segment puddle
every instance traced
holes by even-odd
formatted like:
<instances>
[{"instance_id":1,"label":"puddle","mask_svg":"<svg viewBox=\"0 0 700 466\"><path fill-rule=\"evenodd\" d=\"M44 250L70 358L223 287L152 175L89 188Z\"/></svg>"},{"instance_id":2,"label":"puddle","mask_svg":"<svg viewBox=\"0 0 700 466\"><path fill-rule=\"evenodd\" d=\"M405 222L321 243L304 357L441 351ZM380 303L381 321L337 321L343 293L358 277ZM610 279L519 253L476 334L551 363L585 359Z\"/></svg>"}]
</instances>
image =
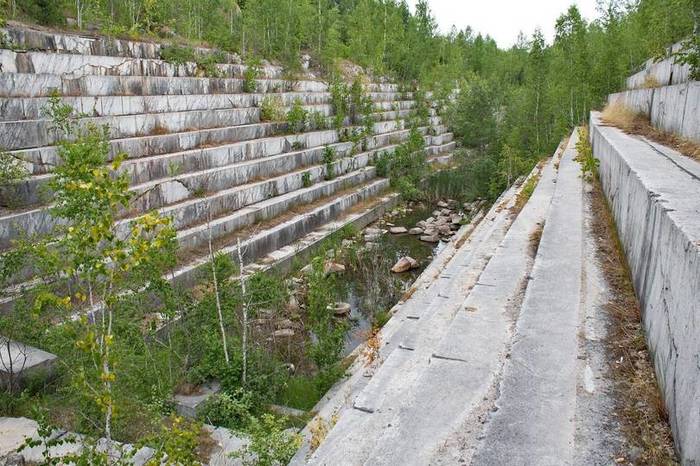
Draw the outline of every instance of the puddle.
<instances>
[{"instance_id":1,"label":"puddle","mask_svg":"<svg viewBox=\"0 0 700 466\"><path fill-rule=\"evenodd\" d=\"M368 278L356 273L348 274L344 279L344 294L340 295L341 300L351 305L350 321L352 326L346 336L343 356L347 355L366 340L372 326L376 312L388 311L400 298L404 291L408 289L439 252L446 246L446 242L430 243L420 241L419 235L385 233L378 245L378 253L387 258L385 270L379 272L399 282L389 290L384 289L372 290L367 282ZM401 226L407 229L415 227L418 222L431 216L434 206L424 206L386 220L395 226ZM409 256L418 262L419 267L400 274L391 273L390 268L403 256ZM369 226L388 229L390 227L381 221ZM400 289L399 293L395 292Z\"/></svg>"}]
</instances>

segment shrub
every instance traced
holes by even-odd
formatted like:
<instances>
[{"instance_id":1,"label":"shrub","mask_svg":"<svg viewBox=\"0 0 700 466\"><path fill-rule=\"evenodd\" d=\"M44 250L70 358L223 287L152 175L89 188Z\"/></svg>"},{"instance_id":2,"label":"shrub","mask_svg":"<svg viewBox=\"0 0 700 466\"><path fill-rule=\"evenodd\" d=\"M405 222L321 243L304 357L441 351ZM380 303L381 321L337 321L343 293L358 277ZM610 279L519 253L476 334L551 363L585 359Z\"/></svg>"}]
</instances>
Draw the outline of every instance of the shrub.
<instances>
[{"instance_id":1,"label":"shrub","mask_svg":"<svg viewBox=\"0 0 700 466\"><path fill-rule=\"evenodd\" d=\"M253 406L253 395L241 388L239 388L229 393L221 393L211 397L205 403L200 413L200 417L203 422L214 425L236 430L242 429L247 425Z\"/></svg>"},{"instance_id":2,"label":"shrub","mask_svg":"<svg viewBox=\"0 0 700 466\"><path fill-rule=\"evenodd\" d=\"M260 418L251 418L249 430L251 443L230 456L242 459L245 465L268 466L275 466L287 464L301 445L301 435L287 432L286 427L287 422L285 418L276 418L270 414L265 414Z\"/></svg>"},{"instance_id":3,"label":"shrub","mask_svg":"<svg viewBox=\"0 0 700 466\"><path fill-rule=\"evenodd\" d=\"M257 88L257 80L261 74L261 65L259 60L255 59L249 61L245 70L243 74L243 80L242 91L245 93L252 93L256 92Z\"/></svg>"},{"instance_id":4,"label":"shrub","mask_svg":"<svg viewBox=\"0 0 700 466\"><path fill-rule=\"evenodd\" d=\"M281 100L279 96L270 96L268 95L263 98L261 105L261 113L260 117L262 122L276 121L280 121L284 119L284 115Z\"/></svg>"},{"instance_id":5,"label":"shrub","mask_svg":"<svg viewBox=\"0 0 700 466\"><path fill-rule=\"evenodd\" d=\"M193 47L185 47L174 45L170 46L161 47L160 54L162 60L174 65L181 65L188 62L195 62L195 53Z\"/></svg>"},{"instance_id":6,"label":"shrub","mask_svg":"<svg viewBox=\"0 0 700 466\"><path fill-rule=\"evenodd\" d=\"M307 171L302 174L302 184L304 188L306 188L310 187L312 183L311 180L311 176L310 172Z\"/></svg>"},{"instance_id":7,"label":"shrub","mask_svg":"<svg viewBox=\"0 0 700 466\"><path fill-rule=\"evenodd\" d=\"M297 133L302 132L306 129L307 111L304 109L302 100L300 98L296 98L293 103L292 107L287 114L288 129L292 132Z\"/></svg>"},{"instance_id":8,"label":"shrub","mask_svg":"<svg viewBox=\"0 0 700 466\"><path fill-rule=\"evenodd\" d=\"M325 176L326 180L330 180L335 177L333 164L335 156L335 150L329 146L325 146L323 151L322 160L325 165L326 170L326 174Z\"/></svg>"}]
</instances>

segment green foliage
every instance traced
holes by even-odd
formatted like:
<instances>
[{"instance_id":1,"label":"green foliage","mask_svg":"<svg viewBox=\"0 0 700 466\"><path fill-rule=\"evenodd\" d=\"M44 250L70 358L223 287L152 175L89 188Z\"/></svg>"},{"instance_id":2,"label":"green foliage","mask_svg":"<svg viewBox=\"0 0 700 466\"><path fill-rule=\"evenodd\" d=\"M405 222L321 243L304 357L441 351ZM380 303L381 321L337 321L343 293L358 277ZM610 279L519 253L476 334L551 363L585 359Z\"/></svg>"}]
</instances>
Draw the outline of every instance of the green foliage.
<instances>
[{"instance_id":1,"label":"green foliage","mask_svg":"<svg viewBox=\"0 0 700 466\"><path fill-rule=\"evenodd\" d=\"M338 286L334 274L326 275L324 271L324 259L322 255L314 258L311 262L312 267L308 277L307 312L308 312L310 328L316 338L308 345L308 354L319 370L318 382L321 386L320 391L324 393L337 378L339 369L338 365L344 344L345 334L348 328L347 322L335 319L333 312L329 307L334 301Z\"/></svg>"},{"instance_id":2,"label":"green foliage","mask_svg":"<svg viewBox=\"0 0 700 466\"><path fill-rule=\"evenodd\" d=\"M325 166L325 179L328 180L335 178L334 168L335 152L334 148L330 146L325 146L323 150L322 156L322 160Z\"/></svg>"},{"instance_id":3,"label":"green foliage","mask_svg":"<svg viewBox=\"0 0 700 466\"><path fill-rule=\"evenodd\" d=\"M577 156L576 160L581 164L581 167L584 178L591 179L597 175L597 172L600 161L594 157L588 137L588 129L584 127L579 128L578 140L576 144Z\"/></svg>"},{"instance_id":4,"label":"green foliage","mask_svg":"<svg viewBox=\"0 0 700 466\"><path fill-rule=\"evenodd\" d=\"M0 188L25 180L28 176L28 172L24 165L23 161L6 152L0 151Z\"/></svg>"},{"instance_id":5,"label":"green foliage","mask_svg":"<svg viewBox=\"0 0 700 466\"><path fill-rule=\"evenodd\" d=\"M250 444L238 452L234 452L231 456L235 458L242 458L244 465L267 466L280 466L288 463L301 445L301 435L286 432L286 420L282 418L277 418L269 414L265 414L258 418L251 418L249 431L250 437Z\"/></svg>"},{"instance_id":6,"label":"green foliage","mask_svg":"<svg viewBox=\"0 0 700 466\"><path fill-rule=\"evenodd\" d=\"M200 414L200 418L205 422L212 425L224 427L235 430L239 430L247 426L253 407L253 395L241 388L228 393L222 393L211 397L205 403Z\"/></svg>"},{"instance_id":7,"label":"green foliage","mask_svg":"<svg viewBox=\"0 0 700 466\"><path fill-rule=\"evenodd\" d=\"M304 188L306 188L310 187L312 183L311 179L311 175L310 172L306 171L302 174L302 184Z\"/></svg>"},{"instance_id":8,"label":"green foliage","mask_svg":"<svg viewBox=\"0 0 700 466\"><path fill-rule=\"evenodd\" d=\"M292 133L296 133L303 132L306 127L308 113L305 109L303 105L303 101L299 98L295 98L295 99L291 108L287 114L287 118L288 128Z\"/></svg>"},{"instance_id":9,"label":"green foliage","mask_svg":"<svg viewBox=\"0 0 700 466\"><path fill-rule=\"evenodd\" d=\"M182 65L186 63L195 61L195 53L193 48L184 46L171 45L162 47L160 51L160 56L162 60L174 65Z\"/></svg>"},{"instance_id":10,"label":"green foliage","mask_svg":"<svg viewBox=\"0 0 700 466\"><path fill-rule=\"evenodd\" d=\"M243 75L242 92L247 93L253 93L257 91L257 81L261 75L261 64L259 60L255 59L252 59L247 62L245 71L244 71Z\"/></svg>"},{"instance_id":11,"label":"green foliage","mask_svg":"<svg viewBox=\"0 0 700 466\"><path fill-rule=\"evenodd\" d=\"M330 86L331 100L331 105L333 112L333 127L338 131L340 131L344 124L345 120L348 116L349 108L349 90L347 84L343 81L337 78L332 81Z\"/></svg>"},{"instance_id":12,"label":"green foliage","mask_svg":"<svg viewBox=\"0 0 700 466\"><path fill-rule=\"evenodd\" d=\"M681 50L675 54L675 63L686 64L690 66L690 78L694 80L700 80L700 29L699 32L692 35L692 37L683 42Z\"/></svg>"},{"instance_id":13,"label":"green foliage","mask_svg":"<svg viewBox=\"0 0 700 466\"><path fill-rule=\"evenodd\" d=\"M220 59L216 54L206 54L208 55L203 55L196 58L197 71L197 75L202 75L209 78L218 78L222 77L222 73L217 66L217 64Z\"/></svg>"},{"instance_id":14,"label":"green foliage","mask_svg":"<svg viewBox=\"0 0 700 466\"><path fill-rule=\"evenodd\" d=\"M399 191L405 200L417 200L422 197L422 193L419 187L420 183L426 172L425 147L424 139L416 127L410 130L408 139L406 142L395 148L391 156L383 155L378 159L378 171L385 176L389 176L392 186Z\"/></svg>"},{"instance_id":15,"label":"green foliage","mask_svg":"<svg viewBox=\"0 0 700 466\"><path fill-rule=\"evenodd\" d=\"M281 100L279 96L266 95L263 99L261 103L261 121L265 122L276 121L282 121L284 118L284 113Z\"/></svg>"},{"instance_id":16,"label":"green foliage","mask_svg":"<svg viewBox=\"0 0 700 466\"><path fill-rule=\"evenodd\" d=\"M173 416L165 423L163 423L160 433L153 438L149 439L149 444L158 446L153 455L146 464L148 466L178 466L187 464L192 465L201 464L197 454L202 427L199 423L188 421L178 416Z\"/></svg>"}]
</instances>

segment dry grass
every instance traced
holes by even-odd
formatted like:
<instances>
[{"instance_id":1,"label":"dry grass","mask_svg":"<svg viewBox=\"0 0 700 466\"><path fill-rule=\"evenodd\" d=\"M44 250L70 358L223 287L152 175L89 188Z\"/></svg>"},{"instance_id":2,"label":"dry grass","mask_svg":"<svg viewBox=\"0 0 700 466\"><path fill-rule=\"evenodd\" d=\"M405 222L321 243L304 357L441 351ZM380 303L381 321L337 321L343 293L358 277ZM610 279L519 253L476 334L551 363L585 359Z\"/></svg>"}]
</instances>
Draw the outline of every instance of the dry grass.
<instances>
[{"instance_id":1,"label":"dry grass","mask_svg":"<svg viewBox=\"0 0 700 466\"><path fill-rule=\"evenodd\" d=\"M643 83L641 87L644 89L661 87L661 83L653 76L650 75L646 76Z\"/></svg>"},{"instance_id":2,"label":"dry grass","mask_svg":"<svg viewBox=\"0 0 700 466\"><path fill-rule=\"evenodd\" d=\"M617 127L629 134L641 135L651 140L672 148L684 155L692 158L696 160L700 160L700 144L694 142L674 134L663 131L652 126L649 120L645 115L635 112L621 103L615 102L606 106L601 115L601 118L604 123Z\"/></svg>"},{"instance_id":3,"label":"dry grass","mask_svg":"<svg viewBox=\"0 0 700 466\"><path fill-rule=\"evenodd\" d=\"M601 264L605 278L610 287L610 300L606 306L611 322L610 328L606 343L610 357L610 371L616 386L617 412L630 447L637 447L643 452L634 464L663 465L677 464L672 437L663 400L659 390L652 363L645 341L640 309L630 279L630 275L611 213L598 181L593 180L594 188L591 195L593 217L592 230L596 239L597 257Z\"/></svg>"}]
</instances>

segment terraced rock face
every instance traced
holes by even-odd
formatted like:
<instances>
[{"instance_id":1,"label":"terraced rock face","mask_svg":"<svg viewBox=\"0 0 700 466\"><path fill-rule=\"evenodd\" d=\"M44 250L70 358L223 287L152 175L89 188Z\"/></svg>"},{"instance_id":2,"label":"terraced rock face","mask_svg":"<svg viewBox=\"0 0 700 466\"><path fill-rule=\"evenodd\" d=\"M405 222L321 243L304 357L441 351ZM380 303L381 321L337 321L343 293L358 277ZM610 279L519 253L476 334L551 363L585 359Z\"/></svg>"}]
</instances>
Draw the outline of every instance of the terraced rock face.
<instances>
[{"instance_id":1,"label":"terraced rock face","mask_svg":"<svg viewBox=\"0 0 700 466\"><path fill-rule=\"evenodd\" d=\"M52 129L44 109L53 93L58 92L80 117L78 125L108 125L110 133L110 159L122 152L128 157L119 170L126 174L138 199L120 221L124 230L135 218L155 208L173 219L184 260L172 277L190 284L198 267L206 262L204 247L210 230L217 248L233 254L239 231L246 246L246 261L278 250L332 221L342 220L350 210L361 204L369 211L396 200L381 194L388 189L388 181L377 177L372 161L379 152L391 152L409 136L406 121L415 111L411 93L400 93L392 83L371 83L366 90L373 103L374 130L360 150L333 130L321 129L294 134L284 122L261 121L261 103L266 96L275 96L283 110L300 101L306 110L328 119L333 115L328 84L317 79L283 80L281 68L270 65L263 66L254 93L243 93L245 67L235 55L224 55L226 62L217 65L218 78L203 77L195 62L175 66L160 59L160 45L101 38L89 38L30 30L14 26L3 31L14 45L12 50L0 50L0 115L0 148L24 161L31 177L14 187L0 189L4 200L15 208L0 209L0 250L12 248L12 241L20 236L49 233L58 221L49 212L51 195L47 188L55 165L60 163L55 144L59 137ZM428 125L420 130L425 134L428 157L443 163L456 144L432 109ZM323 152L326 147L334 149L333 180L327 180ZM12 281L18 287L32 278L32 270L27 270ZM251 237L245 230L262 223L268 226ZM9 290L1 306L12 306L14 294ZM290 219L283 215L292 209L300 214ZM207 49L197 50L198 54L211 54Z\"/></svg>"}]
</instances>

